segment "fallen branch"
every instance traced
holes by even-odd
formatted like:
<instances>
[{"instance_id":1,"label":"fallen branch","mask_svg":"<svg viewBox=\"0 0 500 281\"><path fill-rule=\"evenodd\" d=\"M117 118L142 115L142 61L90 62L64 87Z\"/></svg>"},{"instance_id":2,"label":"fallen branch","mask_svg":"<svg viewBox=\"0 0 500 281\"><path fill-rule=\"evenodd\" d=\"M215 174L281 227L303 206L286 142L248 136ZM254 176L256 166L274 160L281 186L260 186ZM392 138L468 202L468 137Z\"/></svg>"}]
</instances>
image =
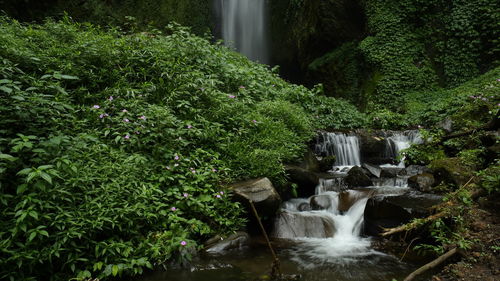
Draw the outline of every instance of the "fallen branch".
<instances>
[{"instance_id":1,"label":"fallen branch","mask_svg":"<svg viewBox=\"0 0 500 281\"><path fill-rule=\"evenodd\" d=\"M383 228L384 232L380 234L383 237L391 235L405 231L409 231L434 220L445 217L451 214L448 210L450 210L453 206L457 205L457 201L448 201L433 207L433 209L440 210L442 211L440 212L422 219L418 219L406 224L402 225L398 227L390 228ZM455 194L462 190L470 184L476 178L473 176L461 187L453 193ZM474 196L478 196L479 192L475 191L470 191L470 195L474 200Z\"/></svg>"},{"instance_id":2,"label":"fallen branch","mask_svg":"<svg viewBox=\"0 0 500 281\"><path fill-rule=\"evenodd\" d=\"M404 280L405 281L409 281L413 280L416 276L421 274L428 270L433 268L439 265L447 259L452 256L458 252L457 248L453 248L453 249L442 255L436 259L431 262L426 264L413 272L407 276Z\"/></svg>"},{"instance_id":3,"label":"fallen branch","mask_svg":"<svg viewBox=\"0 0 500 281\"><path fill-rule=\"evenodd\" d=\"M384 237L405 231L408 231L413 229L428 222L444 217L448 213L442 212L435 214L423 219L420 219L404 225L398 227L392 228L384 228L384 232L380 234L380 235Z\"/></svg>"}]
</instances>

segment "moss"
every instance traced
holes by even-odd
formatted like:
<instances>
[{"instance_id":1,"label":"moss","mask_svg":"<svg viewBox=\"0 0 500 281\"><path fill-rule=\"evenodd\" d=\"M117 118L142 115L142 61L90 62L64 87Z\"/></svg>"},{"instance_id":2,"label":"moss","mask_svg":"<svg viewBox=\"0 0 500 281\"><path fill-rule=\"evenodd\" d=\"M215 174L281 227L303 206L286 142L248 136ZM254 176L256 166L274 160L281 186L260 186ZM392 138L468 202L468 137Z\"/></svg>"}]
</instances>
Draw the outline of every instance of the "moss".
<instances>
[{"instance_id":1,"label":"moss","mask_svg":"<svg viewBox=\"0 0 500 281\"><path fill-rule=\"evenodd\" d=\"M430 166L436 178L437 183L452 184L456 185L457 187L463 185L474 175L474 171L468 166L464 164L461 158L456 157L452 158L447 158L435 160L431 162Z\"/></svg>"}]
</instances>

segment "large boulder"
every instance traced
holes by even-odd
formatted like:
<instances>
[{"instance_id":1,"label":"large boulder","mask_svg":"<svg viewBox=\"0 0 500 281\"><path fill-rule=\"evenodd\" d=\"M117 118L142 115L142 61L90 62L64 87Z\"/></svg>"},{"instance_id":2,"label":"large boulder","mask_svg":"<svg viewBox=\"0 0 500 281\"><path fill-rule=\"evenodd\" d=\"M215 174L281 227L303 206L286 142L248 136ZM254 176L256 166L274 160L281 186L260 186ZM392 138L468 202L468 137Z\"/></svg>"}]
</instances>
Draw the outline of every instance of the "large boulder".
<instances>
[{"instance_id":1,"label":"large boulder","mask_svg":"<svg viewBox=\"0 0 500 281\"><path fill-rule=\"evenodd\" d=\"M450 183L455 185L460 186L464 184L474 175L474 171L469 167L465 166L462 162L460 158L445 158L432 161L430 165L433 174L436 180L436 184L443 183Z\"/></svg>"},{"instance_id":2,"label":"large boulder","mask_svg":"<svg viewBox=\"0 0 500 281\"><path fill-rule=\"evenodd\" d=\"M432 174L428 173L424 173L417 175L413 176L408 179L408 186L416 189L423 192L430 192L435 182L434 176Z\"/></svg>"},{"instance_id":3,"label":"large boulder","mask_svg":"<svg viewBox=\"0 0 500 281\"><path fill-rule=\"evenodd\" d=\"M381 232L383 228L390 228L399 226L410 221L411 219L425 217L431 214L430 208L442 202L442 197L437 195L426 194L415 191L411 192L408 192L402 195L392 196L378 195L368 199L364 212L365 234L370 235L377 235Z\"/></svg>"},{"instance_id":4,"label":"large boulder","mask_svg":"<svg viewBox=\"0 0 500 281\"><path fill-rule=\"evenodd\" d=\"M316 214L312 212L289 212L285 211L280 213L275 222L274 230L271 234L271 237L278 238L292 239L293 238L324 238L333 237L335 230L334 222L332 218L326 215L319 213Z\"/></svg>"},{"instance_id":5,"label":"large boulder","mask_svg":"<svg viewBox=\"0 0 500 281\"><path fill-rule=\"evenodd\" d=\"M225 238L218 235L208 240L205 244L205 252L212 254L219 254L229 250L235 249L239 249L248 245L250 237L246 232L239 231Z\"/></svg>"},{"instance_id":6,"label":"large boulder","mask_svg":"<svg viewBox=\"0 0 500 281\"><path fill-rule=\"evenodd\" d=\"M245 205L248 205L248 199L255 203L254 204L259 213L260 216L273 216L280 206L281 200L279 195L268 178L259 178L231 184L230 187L234 192L236 199L241 202Z\"/></svg>"},{"instance_id":7,"label":"large boulder","mask_svg":"<svg viewBox=\"0 0 500 281\"><path fill-rule=\"evenodd\" d=\"M362 168L358 166L354 166L354 167L350 169L345 179L345 181L349 187L363 187L372 186L373 184L369 177L367 176Z\"/></svg>"},{"instance_id":8,"label":"large boulder","mask_svg":"<svg viewBox=\"0 0 500 281\"><path fill-rule=\"evenodd\" d=\"M287 174L290 182L297 184L298 187L297 192L299 197L307 197L312 195L315 193L315 189L318 185L320 181L319 176L315 173L303 168L297 166L285 165L285 171Z\"/></svg>"}]
</instances>

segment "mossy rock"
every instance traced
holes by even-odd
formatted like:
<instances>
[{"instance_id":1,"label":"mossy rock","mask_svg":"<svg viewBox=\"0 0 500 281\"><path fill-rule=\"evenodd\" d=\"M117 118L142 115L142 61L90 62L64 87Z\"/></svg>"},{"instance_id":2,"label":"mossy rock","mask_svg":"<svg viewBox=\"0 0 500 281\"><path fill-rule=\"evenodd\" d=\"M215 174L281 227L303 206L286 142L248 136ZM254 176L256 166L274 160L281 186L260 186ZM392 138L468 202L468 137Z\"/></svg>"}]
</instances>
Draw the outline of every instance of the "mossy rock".
<instances>
[{"instance_id":1,"label":"mossy rock","mask_svg":"<svg viewBox=\"0 0 500 281\"><path fill-rule=\"evenodd\" d=\"M444 183L453 184L457 186L457 187L463 185L473 176L474 172L471 168L463 164L460 158L447 158L435 160L431 162L430 167L432 170L436 180L436 184Z\"/></svg>"}]
</instances>

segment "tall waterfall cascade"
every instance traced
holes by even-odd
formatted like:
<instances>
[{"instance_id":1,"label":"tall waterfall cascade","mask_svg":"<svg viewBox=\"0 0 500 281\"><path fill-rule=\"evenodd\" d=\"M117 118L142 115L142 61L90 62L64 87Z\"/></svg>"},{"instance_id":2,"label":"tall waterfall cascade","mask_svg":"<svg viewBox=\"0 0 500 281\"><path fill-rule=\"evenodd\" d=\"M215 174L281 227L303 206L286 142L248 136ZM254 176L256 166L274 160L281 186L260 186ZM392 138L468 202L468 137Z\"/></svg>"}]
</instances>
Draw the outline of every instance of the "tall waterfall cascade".
<instances>
[{"instance_id":1,"label":"tall waterfall cascade","mask_svg":"<svg viewBox=\"0 0 500 281\"><path fill-rule=\"evenodd\" d=\"M262 63L269 63L268 47L269 49L267 21L267 7L266 0L215 0L216 11L220 21L222 38L227 46L232 47L252 60Z\"/></svg>"}]
</instances>

